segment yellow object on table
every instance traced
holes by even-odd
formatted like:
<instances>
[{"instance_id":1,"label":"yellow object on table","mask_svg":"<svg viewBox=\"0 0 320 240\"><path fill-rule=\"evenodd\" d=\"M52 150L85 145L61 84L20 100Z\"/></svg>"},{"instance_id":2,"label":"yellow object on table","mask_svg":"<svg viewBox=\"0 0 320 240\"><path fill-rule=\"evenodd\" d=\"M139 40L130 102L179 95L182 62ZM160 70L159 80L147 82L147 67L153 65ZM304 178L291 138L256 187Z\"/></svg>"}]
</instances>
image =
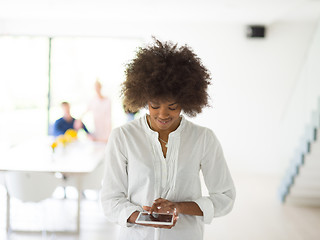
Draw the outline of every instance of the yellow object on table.
<instances>
[{"instance_id":1,"label":"yellow object on table","mask_svg":"<svg viewBox=\"0 0 320 240\"><path fill-rule=\"evenodd\" d=\"M59 135L56 139L51 145L52 150L54 151L57 146L62 145L64 147L68 144L77 140L77 131L73 129L68 129L63 135Z\"/></svg>"}]
</instances>

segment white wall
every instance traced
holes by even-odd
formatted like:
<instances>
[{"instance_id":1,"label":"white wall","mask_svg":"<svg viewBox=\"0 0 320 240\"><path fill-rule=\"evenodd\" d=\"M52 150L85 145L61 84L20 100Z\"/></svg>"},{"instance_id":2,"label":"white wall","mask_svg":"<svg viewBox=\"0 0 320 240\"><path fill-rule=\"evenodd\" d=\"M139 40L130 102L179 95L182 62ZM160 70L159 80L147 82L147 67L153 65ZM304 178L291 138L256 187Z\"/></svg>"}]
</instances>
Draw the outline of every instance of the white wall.
<instances>
[{"instance_id":1,"label":"white wall","mask_svg":"<svg viewBox=\"0 0 320 240\"><path fill-rule=\"evenodd\" d=\"M305 89L304 96L297 93L297 89L304 85L304 79L300 78L309 48L313 38L316 27L316 22L277 22L267 27L267 37L263 39L246 39L245 34L245 26L241 24L231 23L160 22L129 22L108 23L95 20L90 23L83 20L66 22L60 21L41 21L31 20L22 22L17 20L0 21L0 34L81 35L135 37L150 43L152 34L162 40L170 40L191 46L203 61L212 73L213 83L210 89L213 107L205 111L193 121L213 129L222 143L227 158L231 169L247 171L283 173L292 155L302 133L303 124L307 123L310 112L304 112L306 120L302 121L294 118L307 108L313 108L313 100L304 101L310 91L316 91L319 96L319 90L312 88ZM295 112L295 104L302 100L303 104ZM312 75L319 74L314 71Z\"/></svg>"},{"instance_id":2,"label":"white wall","mask_svg":"<svg viewBox=\"0 0 320 240\"><path fill-rule=\"evenodd\" d=\"M168 31L163 26L155 35L160 35L162 39L170 39L182 43L187 43L192 46L212 73L213 84L210 90L213 106L195 119L197 123L213 128L223 145L225 154L232 169L244 171L283 173L287 167L306 125L311 117L311 111L317 102L315 96L307 101L301 98L301 86L297 86L297 81L303 86L307 79L300 77L306 62L310 46L313 40L316 27L316 23L308 22L279 22L268 26L266 39L246 39L245 34L245 26L238 24L200 24L172 25ZM320 95L320 88L316 88L311 83L309 87L305 87L303 92L307 97L309 92L313 91L313 96ZM302 106L298 109L294 108L296 104L302 101ZM317 75L313 71L311 75Z\"/></svg>"}]
</instances>

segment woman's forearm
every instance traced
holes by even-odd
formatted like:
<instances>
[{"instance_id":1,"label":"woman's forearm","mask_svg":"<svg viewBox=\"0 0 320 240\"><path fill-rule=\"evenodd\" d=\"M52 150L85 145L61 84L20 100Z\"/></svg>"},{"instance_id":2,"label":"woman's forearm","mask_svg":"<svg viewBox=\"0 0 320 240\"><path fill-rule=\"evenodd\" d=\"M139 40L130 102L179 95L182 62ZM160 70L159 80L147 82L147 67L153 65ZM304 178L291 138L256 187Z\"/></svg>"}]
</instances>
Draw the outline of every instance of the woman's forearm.
<instances>
[{"instance_id":1,"label":"woman's forearm","mask_svg":"<svg viewBox=\"0 0 320 240\"><path fill-rule=\"evenodd\" d=\"M176 202L176 207L178 214L183 214L199 216L203 216L203 212L202 211L199 207L197 203L193 202L189 201L191 202Z\"/></svg>"}]
</instances>

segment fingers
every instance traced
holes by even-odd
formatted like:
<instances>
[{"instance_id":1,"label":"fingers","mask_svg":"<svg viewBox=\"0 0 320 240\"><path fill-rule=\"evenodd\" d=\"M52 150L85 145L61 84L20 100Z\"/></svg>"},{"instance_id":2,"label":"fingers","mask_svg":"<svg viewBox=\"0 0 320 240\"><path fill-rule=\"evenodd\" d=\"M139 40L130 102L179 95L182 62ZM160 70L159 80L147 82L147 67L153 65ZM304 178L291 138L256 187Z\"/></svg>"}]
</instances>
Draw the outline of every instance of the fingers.
<instances>
[{"instance_id":1,"label":"fingers","mask_svg":"<svg viewBox=\"0 0 320 240\"><path fill-rule=\"evenodd\" d=\"M150 210L147 210L149 213L150 214L154 212L157 212L158 210L158 205L154 203L149 209Z\"/></svg>"},{"instance_id":2,"label":"fingers","mask_svg":"<svg viewBox=\"0 0 320 240\"><path fill-rule=\"evenodd\" d=\"M151 208L150 206L143 206L143 208L144 210L149 212Z\"/></svg>"},{"instance_id":3,"label":"fingers","mask_svg":"<svg viewBox=\"0 0 320 240\"><path fill-rule=\"evenodd\" d=\"M177 221L178 221L179 217L177 213L176 208L173 214L173 220L174 226Z\"/></svg>"},{"instance_id":4,"label":"fingers","mask_svg":"<svg viewBox=\"0 0 320 240\"><path fill-rule=\"evenodd\" d=\"M177 216L176 203L170 201L166 199L160 198L155 200L151 208L150 210L149 208L149 213L155 212L160 213L171 213L173 214L175 212Z\"/></svg>"},{"instance_id":5,"label":"fingers","mask_svg":"<svg viewBox=\"0 0 320 240\"><path fill-rule=\"evenodd\" d=\"M158 198L160 199L156 199L153 203L153 204L149 210L149 213L156 212L163 212L160 210L164 207L160 205L162 205L162 204L165 200L166 199Z\"/></svg>"}]
</instances>

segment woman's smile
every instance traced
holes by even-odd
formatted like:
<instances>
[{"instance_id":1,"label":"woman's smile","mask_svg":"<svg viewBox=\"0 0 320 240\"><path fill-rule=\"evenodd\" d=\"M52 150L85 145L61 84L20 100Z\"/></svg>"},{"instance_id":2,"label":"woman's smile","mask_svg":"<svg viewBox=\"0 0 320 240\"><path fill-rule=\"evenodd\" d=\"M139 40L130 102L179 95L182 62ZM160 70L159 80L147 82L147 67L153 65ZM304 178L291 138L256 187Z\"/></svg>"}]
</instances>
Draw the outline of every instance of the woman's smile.
<instances>
[{"instance_id":1,"label":"woman's smile","mask_svg":"<svg viewBox=\"0 0 320 240\"><path fill-rule=\"evenodd\" d=\"M156 119L160 124L164 125L168 124L171 120L172 119L167 119L165 120L157 118Z\"/></svg>"},{"instance_id":2,"label":"woman's smile","mask_svg":"<svg viewBox=\"0 0 320 240\"><path fill-rule=\"evenodd\" d=\"M162 118L155 117L154 119L158 128L163 129L163 130L169 128L172 124L173 121L172 118L164 119L160 119Z\"/></svg>"}]
</instances>

